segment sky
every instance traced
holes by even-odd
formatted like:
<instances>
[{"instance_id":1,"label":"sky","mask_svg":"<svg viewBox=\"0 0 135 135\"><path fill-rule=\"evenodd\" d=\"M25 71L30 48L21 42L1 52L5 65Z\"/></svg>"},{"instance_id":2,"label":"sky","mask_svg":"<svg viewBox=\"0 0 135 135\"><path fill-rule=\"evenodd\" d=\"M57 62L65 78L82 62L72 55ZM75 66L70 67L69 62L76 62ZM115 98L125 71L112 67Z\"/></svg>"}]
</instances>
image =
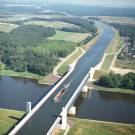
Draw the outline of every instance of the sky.
<instances>
[{"instance_id":1,"label":"sky","mask_svg":"<svg viewBox=\"0 0 135 135\"><path fill-rule=\"evenodd\" d=\"M33 2L31 3L38 2L52 3L55 4L53 3L58 3L73 4L80 5L95 6L102 6L106 7L104 6L115 7L134 7L135 9L135 0L9 0L12 1L16 2L14 1L21 2Z\"/></svg>"},{"instance_id":2,"label":"sky","mask_svg":"<svg viewBox=\"0 0 135 135\"><path fill-rule=\"evenodd\" d=\"M85 5L89 5L104 6L119 7L135 7L135 0L43 0L49 3L63 3L74 4Z\"/></svg>"}]
</instances>

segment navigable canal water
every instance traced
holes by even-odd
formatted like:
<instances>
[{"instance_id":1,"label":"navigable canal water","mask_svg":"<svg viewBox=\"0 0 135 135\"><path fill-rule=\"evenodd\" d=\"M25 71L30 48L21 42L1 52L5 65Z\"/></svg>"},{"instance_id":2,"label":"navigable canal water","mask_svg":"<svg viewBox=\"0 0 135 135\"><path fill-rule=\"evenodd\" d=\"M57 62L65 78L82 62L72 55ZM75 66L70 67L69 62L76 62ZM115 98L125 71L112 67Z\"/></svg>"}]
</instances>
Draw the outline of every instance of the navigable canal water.
<instances>
[{"instance_id":1,"label":"navigable canal water","mask_svg":"<svg viewBox=\"0 0 135 135\"><path fill-rule=\"evenodd\" d=\"M110 121L124 123L135 123L135 95L127 94L114 93L110 92L106 92L96 91L94 90L88 93L83 93L80 95L75 103L75 105L77 108L77 112L76 117L81 118L85 118L95 120ZM41 85L37 84L37 81L31 79L8 77L1 76L0 79L0 108L6 108L18 110L25 110L26 102L30 100L33 104L33 105L45 95L51 88L51 86Z\"/></svg>"}]
</instances>

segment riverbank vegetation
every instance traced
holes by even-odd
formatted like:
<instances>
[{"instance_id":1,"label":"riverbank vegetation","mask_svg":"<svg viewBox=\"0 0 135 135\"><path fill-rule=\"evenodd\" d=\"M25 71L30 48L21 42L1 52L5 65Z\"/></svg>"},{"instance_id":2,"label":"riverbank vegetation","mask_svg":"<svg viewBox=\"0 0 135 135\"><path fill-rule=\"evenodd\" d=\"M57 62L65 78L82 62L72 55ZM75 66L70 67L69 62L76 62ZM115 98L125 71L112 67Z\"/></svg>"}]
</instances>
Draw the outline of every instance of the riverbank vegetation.
<instances>
[{"instance_id":1,"label":"riverbank vegetation","mask_svg":"<svg viewBox=\"0 0 135 135\"><path fill-rule=\"evenodd\" d=\"M13 126L14 125L23 117L25 113L20 111L11 110L5 109L1 109L0 107L0 135L3 135L7 133Z\"/></svg>"},{"instance_id":2,"label":"riverbank vegetation","mask_svg":"<svg viewBox=\"0 0 135 135\"><path fill-rule=\"evenodd\" d=\"M82 51L79 47L78 50L72 55L59 67L57 71L59 75L63 76L63 74L65 74L68 70L70 64L71 64L76 60L78 59L76 58L80 58L79 57L82 53Z\"/></svg>"},{"instance_id":3,"label":"riverbank vegetation","mask_svg":"<svg viewBox=\"0 0 135 135\"><path fill-rule=\"evenodd\" d=\"M135 73L129 73L123 76L119 75L121 74L116 74L110 73L109 74L101 76L100 78L96 83L97 85L108 88L119 88L128 89L135 90Z\"/></svg>"},{"instance_id":4,"label":"riverbank vegetation","mask_svg":"<svg viewBox=\"0 0 135 135\"><path fill-rule=\"evenodd\" d=\"M69 119L73 122L72 123L73 126L71 127L69 132L68 135L133 135L135 132L135 126L133 125L128 125L120 124L105 122L96 121L80 119Z\"/></svg>"}]
</instances>

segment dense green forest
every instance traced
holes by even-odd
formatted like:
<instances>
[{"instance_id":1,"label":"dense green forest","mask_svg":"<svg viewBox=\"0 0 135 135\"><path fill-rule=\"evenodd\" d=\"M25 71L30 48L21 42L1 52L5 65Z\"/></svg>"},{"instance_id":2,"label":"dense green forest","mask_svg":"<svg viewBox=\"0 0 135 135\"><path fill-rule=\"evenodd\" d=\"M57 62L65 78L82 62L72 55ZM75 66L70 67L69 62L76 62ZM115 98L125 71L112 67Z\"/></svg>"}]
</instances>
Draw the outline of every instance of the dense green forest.
<instances>
[{"instance_id":1,"label":"dense green forest","mask_svg":"<svg viewBox=\"0 0 135 135\"><path fill-rule=\"evenodd\" d=\"M101 77L96 84L97 84L104 87L111 88L118 88L131 89L135 90L135 73L129 73L123 76L119 75L121 74L116 74L116 75L112 73L109 73L111 74L101 76Z\"/></svg>"},{"instance_id":2,"label":"dense green forest","mask_svg":"<svg viewBox=\"0 0 135 135\"><path fill-rule=\"evenodd\" d=\"M75 18L60 18L61 21L69 23L80 26L81 28L80 32L89 32L93 33L93 34L97 32L97 28L95 26L93 21L87 19Z\"/></svg>"},{"instance_id":3,"label":"dense green forest","mask_svg":"<svg viewBox=\"0 0 135 135\"><path fill-rule=\"evenodd\" d=\"M29 72L41 75L45 75L52 72L53 68L57 63L60 57L64 57L66 56L74 50L76 46L76 44L72 42L61 41L57 41L47 40L46 38L55 34L56 34L55 30L51 28L47 28L39 26L35 26L27 25L29 26L22 25L8 34L8 33L0 33L0 53L1 61L6 65L6 69L9 69L20 72L29 71Z\"/></svg>"}]
</instances>

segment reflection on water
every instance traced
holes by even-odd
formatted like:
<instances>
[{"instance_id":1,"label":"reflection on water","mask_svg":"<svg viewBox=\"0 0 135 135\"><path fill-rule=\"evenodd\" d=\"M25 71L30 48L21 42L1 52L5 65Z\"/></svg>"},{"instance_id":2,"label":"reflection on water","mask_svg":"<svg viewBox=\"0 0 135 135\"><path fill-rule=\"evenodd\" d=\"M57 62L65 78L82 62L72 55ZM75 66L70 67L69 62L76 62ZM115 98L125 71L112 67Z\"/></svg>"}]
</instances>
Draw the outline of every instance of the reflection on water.
<instances>
[{"instance_id":1,"label":"reflection on water","mask_svg":"<svg viewBox=\"0 0 135 135\"><path fill-rule=\"evenodd\" d=\"M0 77L0 108L7 108L21 110L25 110L26 103L27 101L31 101L33 105L39 101L43 95L44 95L49 91L51 87L49 86L41 85L37 84L37 81L33 79L20 78L16 77Z\"/></svg>"},{"instance_id":2,"label":"reflection on water","mask_svg":"<svg viewBox=\"0 0 135 135\"><path fill-rule=\"evenodd\" d=\"M129 94L125 94L109 92L96 91L92 91L89 93L82 93L79 97L75 103L75 105L77 108L77 112L76 117L83 118L87 118L97 120L109 121L127 123L135 123L135 95Z\"/></svg>"}]
</instances>

